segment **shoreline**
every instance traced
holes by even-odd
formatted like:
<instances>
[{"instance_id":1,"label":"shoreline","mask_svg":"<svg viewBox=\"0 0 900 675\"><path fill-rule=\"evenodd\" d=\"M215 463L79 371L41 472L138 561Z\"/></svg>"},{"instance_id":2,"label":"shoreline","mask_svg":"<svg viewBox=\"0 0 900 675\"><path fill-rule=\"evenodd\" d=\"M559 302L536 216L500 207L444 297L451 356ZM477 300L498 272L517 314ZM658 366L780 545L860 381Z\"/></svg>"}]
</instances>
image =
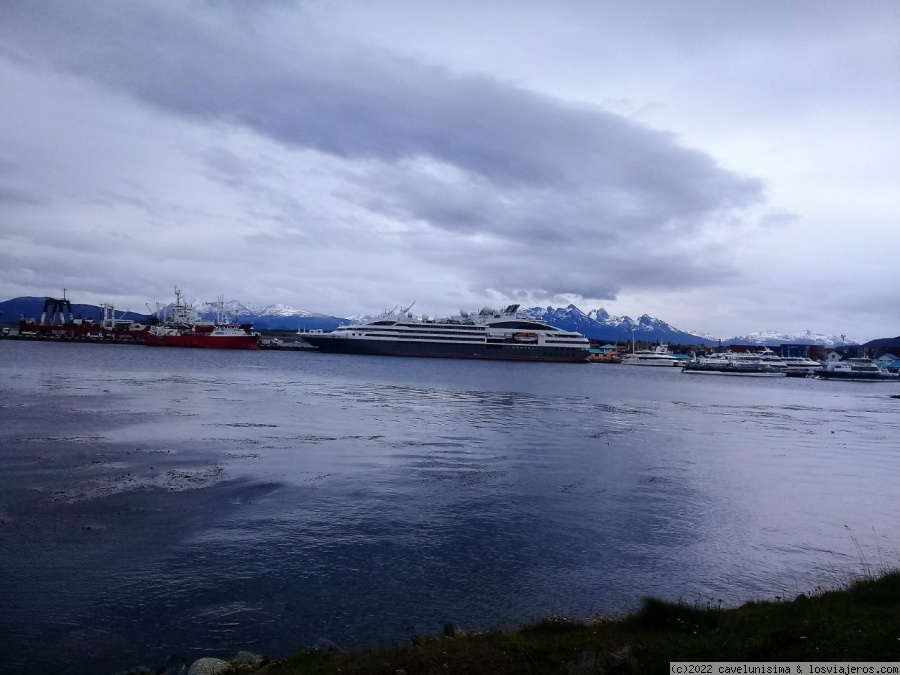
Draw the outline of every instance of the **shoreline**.
<instances>
[{"instance_id":1,"label":"shoreline","mask_svg":"<svg viewBox=\"0 0 900 675\"><path fill-rule=\"evenodd\" d=\"M838 589L818 589L794 598L747 602L735 608L720 608L708 602L706 607L646 598L638 611L614 620L602 616L580 623L555 615L514 630L468 633L455 624L445 624L442 636L414 636L408 646L345 651L332 641L322 638L312 647L301 649L288 658L273 660L261 655L240 652L229 661L207 658L190 673L252 673L256 675L354 674L373 673L400 675L450 673L492 674L533 673L668 673L670 662L888 662L900 660L900 570L894 569L844 582ZM141 665L116 675L144 675L168 671Z\"/></svg>"}]
</instances>

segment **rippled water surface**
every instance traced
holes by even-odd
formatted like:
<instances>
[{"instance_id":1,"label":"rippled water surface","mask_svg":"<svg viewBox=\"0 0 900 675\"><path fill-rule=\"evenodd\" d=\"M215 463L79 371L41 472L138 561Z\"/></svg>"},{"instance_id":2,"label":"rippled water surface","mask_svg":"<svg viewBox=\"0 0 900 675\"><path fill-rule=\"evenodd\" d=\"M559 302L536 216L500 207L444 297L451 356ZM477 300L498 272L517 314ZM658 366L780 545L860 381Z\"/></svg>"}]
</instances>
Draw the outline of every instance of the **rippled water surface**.
<instances>
[{"instance_id":1,"label":"rippled water surface","mask_svg":"<svg viewBox=\"0 0 900 675\"><path fill-rule=\"evenodd\" d=\"M281 656L325 637L347 648L407 643L414 633L435 634L450 620L471 629L514 626L554 612L577 618L628 612L646 595L724 605L804 591L898 562L900 539L896 503L900 386L895 383L839 383L814 380L686 377L676 369L599 365L509 363L270 352L246 353L117 346L0 342L0 644L2 672L104 673L163 661L168 654L229 656L241 648Z\"/></svg>"}]
</instances>

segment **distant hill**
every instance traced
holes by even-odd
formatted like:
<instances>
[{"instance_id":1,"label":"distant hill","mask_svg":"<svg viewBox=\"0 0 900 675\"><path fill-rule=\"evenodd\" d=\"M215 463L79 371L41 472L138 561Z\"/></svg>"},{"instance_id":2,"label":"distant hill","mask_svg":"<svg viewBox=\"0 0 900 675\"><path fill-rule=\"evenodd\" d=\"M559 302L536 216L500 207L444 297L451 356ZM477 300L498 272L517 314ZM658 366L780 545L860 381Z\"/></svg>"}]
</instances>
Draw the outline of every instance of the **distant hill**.
<instances>
[{"instance_id":1,"label":"distant hill","mask_svg":"<svg viewBox=\"0 0 900 675\"><path fill-rule=\"evenodd\" d=\"M877 351L886 350L900 350L900 336L890 338L883 338L872 340L862 345L867 348L871 348Z\"/></svg>"}]
</instances>

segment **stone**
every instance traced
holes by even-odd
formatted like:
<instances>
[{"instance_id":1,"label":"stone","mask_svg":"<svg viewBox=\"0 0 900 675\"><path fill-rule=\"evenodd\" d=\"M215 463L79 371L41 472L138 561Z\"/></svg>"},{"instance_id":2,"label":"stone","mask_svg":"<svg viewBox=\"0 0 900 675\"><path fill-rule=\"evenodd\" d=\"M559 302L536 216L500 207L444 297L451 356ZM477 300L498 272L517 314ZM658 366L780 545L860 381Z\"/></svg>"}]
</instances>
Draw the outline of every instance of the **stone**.
<instances>
[{"instance_id":1,"label":"stone","mask_svg":"<svg viewBox=\"0 0 900 675\"><path fill-rule=\"evenodd\" d=\"M338 653L342 652L341 648L334 642L325 638L318 638L312 648L320 652L331 653Z\"/></svg>"},{"instance_id":2,"label":"stone","mask_svg":"<svg viewBox=\"0 0 900 675\"><path fill-rule=\"evenodd\" d=\"M240 651L230 660L230 664L240 671L252 671L257 670L270 662L269 658L263 655L253 653L246 651Z\"/></svg>"},{"instance_id":3,"label":"stone","mask_svg":"<svg viewBox=\"0 0 900 675\"><path fill-rule=\"evenodd\" d=\"M579 654L578 659L574 662L567 664L567 672L571 675L591 675L604 673L603 660L599 654L592 652L584 651Z\"/></svg>"},{"instance_id":4,"label":"stone","mask_svg":"<svg viewBox=\"0 0 900 675\"><path fill-rule=\"evenodd\" d=\"M220 659L209 657L204 657L192 663L188 671L187 675L220 675L226 672L230 667L229 663Z\"/></svg>"},{"instance_id":5,"label":"stone","mask_svg":"<svg viewBox=\"0 0 900 675\"><path fill-rule=\"evenodd\" d=\"M454 638L463 635L463 632L457 623L446 623L443 628L443 634L445 637Z\"/></svg>"},{"instance_id":6,"label":"stone","mask_svg":"<svg viewBox=\"0 0 900 675\"><path fill-rule=\"evenodd\" d=\"M188 663L183 657L176 655L170 655L166 660L162 669L159 673L159 675L185 675L188 671Z\"/></svg>"},{"instance_id":7,"label":"stone","mask_svg":"<svg viewBox=\"0 0 900 675\"><path fill-rule=\"evenodd\" d=\"M611 654L607 663L607 668L610 673L621 673L625 674L632 673L637 673L639 670L639 664L635 654L635 649L629 645Z\"/></svg>"}]
</instances>

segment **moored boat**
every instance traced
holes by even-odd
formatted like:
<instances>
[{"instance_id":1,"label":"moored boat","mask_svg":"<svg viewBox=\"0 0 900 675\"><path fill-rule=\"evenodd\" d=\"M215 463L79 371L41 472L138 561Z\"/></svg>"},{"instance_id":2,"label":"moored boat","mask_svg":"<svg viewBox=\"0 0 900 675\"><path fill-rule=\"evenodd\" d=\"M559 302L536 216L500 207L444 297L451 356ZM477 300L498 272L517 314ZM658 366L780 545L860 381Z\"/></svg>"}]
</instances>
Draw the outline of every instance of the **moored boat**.
<instances>
[{"instance_id":1,"label":"moored boat","mask_svg":"<svg viewBox=\"0 0 900 675\"><path fill-rule=\"evenodd\" d=\"M773 370L783 372L786 376L788 373L788 367L785 361L768 347L764 347L751 354L757 356L763 364L770 366Z\"/></svg>"},{"instance_id":2,"label":"moored boat","mask_svg":"<svg viewBox=\"0 0 900 675\"><path fill-rule=\"evenodd\" d=\"M791 356L781 358L785 364L787 369L786 373L788 377L810 377L823 367L822 363L807 357Z\"/></svg>"},{"instance_id":3,"label":"moored boat","mask_svg":"<svg viewBox=\"0 0 900 675\"><path fill-rule=\"evenodd\" d=\"M459 316L443 319L416 317L409 313L412 306L388 311L369 321L340 327L330 332L303 333L300 337L323 352L356 354L534 361L587 362L590 342L579 333L564 330L539 321L518 316L519 304L512 304L501 311L486 308L475 314L461 312Z\"/></svg>"},{"instance_id":4,"label":"moored boat","mask_svg":"<svg viewBox=\"0 0 900 675\"><path fill-rule=\"evenodd\" d=\"M666 344L660 344L652 350L637 350L624 357L621 362L624 365L653 366L674 366L679 364L680 360L671 353L670 353Z\"/></svg>"},{"instance_id":5,"label":"moored boat","mask_svg":"<svg viewBox=\"0 0 900 675\"><path fill-rule=\"evenodd\" d=\"M703 357L700 357L685 364L682 373L691 374L724 375L764 377L784 377L787 369L766 362L760 354L746 353L723 352Z\"/></svg>"},{"instance_id":6,"label":"moored boat","mask_svg":"<svg viewBox=\"0 0 900 675\"><path fill-rule=\"evenodd\" d=\"M148 330L144 343L149 346L161 346L224 349L242 349L253 350L258 349L260 335L252 331L252 327L229 323L225 318L223 298L219 297L215 321L206 321L200 318L199 314L182 300L181 291L175 288L176 302L166 310L158 310L161 314L159 323Z\"/></svg>"},{"instance_id":7,"label":"moored boat","mask_svg":"<svg viewBox=\"0 0 900 675\"><path fill-rule=\"evenodd\" d=\"M880 366L870 358L851 358L826 363L824 367L817 371L816 375L819 379L853 381L875 382L884 381L898 381L898 374L890 372Z\"/></svg>"}]
</instances>

